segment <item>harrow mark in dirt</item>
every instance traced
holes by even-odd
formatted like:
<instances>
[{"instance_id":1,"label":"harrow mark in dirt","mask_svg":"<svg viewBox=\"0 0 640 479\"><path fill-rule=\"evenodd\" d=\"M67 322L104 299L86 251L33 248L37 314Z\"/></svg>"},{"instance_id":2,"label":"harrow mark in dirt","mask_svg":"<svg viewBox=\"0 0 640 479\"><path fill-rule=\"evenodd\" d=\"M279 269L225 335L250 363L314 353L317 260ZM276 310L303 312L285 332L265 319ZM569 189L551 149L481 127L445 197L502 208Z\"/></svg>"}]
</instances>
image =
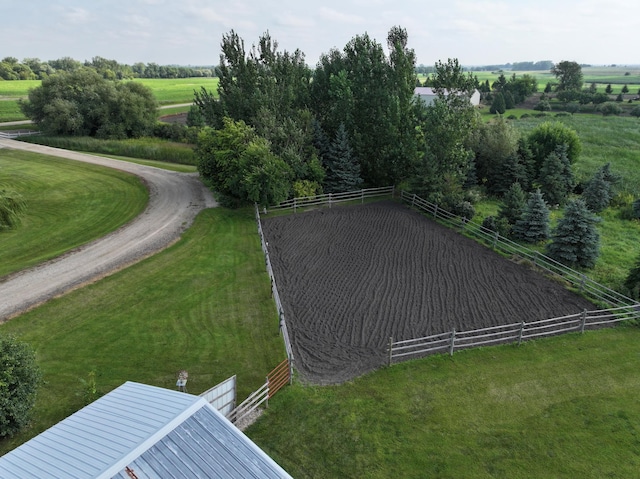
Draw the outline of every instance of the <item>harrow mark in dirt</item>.
<instances>
[{"instance_id":1,"label":"harrow mark in dirt","mask_svg":"<svg viewBox=\"0 0 640 479\"><path fill-rule=\"evenodd\" d=\"M324 384L344 382L384 365L387 359L385 350L391 336L396 341L456 330L460 331L524 321L546 319L596 308L593 304L543 276L504 258L487 248L397 203L385 201L358 206L345 206L262 220L278 288L288 320L297 369L307 381Z\"/></svg>"}]
</instances>

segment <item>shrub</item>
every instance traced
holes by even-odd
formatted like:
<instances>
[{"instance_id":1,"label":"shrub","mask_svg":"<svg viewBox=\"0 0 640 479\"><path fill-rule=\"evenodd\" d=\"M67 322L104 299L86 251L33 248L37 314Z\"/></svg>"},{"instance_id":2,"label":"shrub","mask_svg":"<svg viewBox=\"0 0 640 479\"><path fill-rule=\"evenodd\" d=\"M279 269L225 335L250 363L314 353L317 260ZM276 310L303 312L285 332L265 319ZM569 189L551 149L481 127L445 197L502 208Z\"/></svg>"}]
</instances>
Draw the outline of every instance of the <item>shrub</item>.
<instances>
[{"instance_id":1,"label":"shrub","mask_svg":"<svg viewBox=\"0 0 640 479\"><path fill-rule=\"evenodd\" d=\"M490 113L495 114L503 114L506 110L506 105L505 101L504 96L501 92L495 93L495 95L490 108Z\"/></svg>"},{"instance_id":2,"label":"shrub","mask_svg":"<svg viewBox=\"0 0 640 479\"><path fill-rule=\"evenodd\" d=\"M609 206L611 195L611 185L605 178L604 170L598 170L592 179L588 183L584 190L582 195L586 205L592 212L599 213Z\"/></svg>"},{"instance_id":3,"label":"shrub","mask_svg":"<svg viewBox=\"0 0 640 479\"><path fill-rule=\"evenodd\" d=\"M614 103L610 102L608 102L600 106L599 110L603 115L604 116L614 115L618 115L622 113L622 110L620 106Z\"/></svg>"},{"instance_id":4,"label":"shrub","mask_svg":"<svg viewBox=\"0 0 640 479\"><path fill-rule=\"evenodd\" d=\"M640 219L640 198L639 198L635 200L632 205L632 212L635 219Z\"/></svg>"},{"instance_id":5,"label":"shrub","mask_svg":"<svg viewBox=\"0 0 640 479\"><path fill-rule=\"evenodd\" d=\"M0 231L14 228L19 224L21 215L26 208L26 204L22 196L16 192L4 190L0 190Z\"/></svg>"},{"instance_id":6,"label":"shrub","mask_svg":"<svg viewBox=\"0 0 640 479\"><path fill-rule=\"evenodd\" d=\"M628 290L632 298L638 300L640 299L640 256L639 256L634 267L630 270L628 275L624 283L625 288Z\"/></svg>"},{"instance_id":7,"label":"shrub","mask_svg":"<svg viewBox=\"0 0 640 479\"><path fill-rule=\"evenodd\" d=\"M41 372L36 363L34 351L27 344L19 342L14 338L9 336L0 336L0 387L0 437L12 436L28 423L30 412L35 402L37 389L41 381Z\"/></svg>"},{"instance_id":8,"label":"shrub","mask_svg":"<svg viewBox=\"0 0 640 479\"><path fill-rule=\"evenodd\" d=\"M505 218L498 218L494 216L489 216L484 219L481 226L490 231L497 232L500 236L506 237L511 234L511 225L507 222Z\"/></svg>"},{"instance_id":9,"label":"shrub","mask_svg":"<svg viewBox=\"0 0 640 479\"><path fill-rule=\"evenodd\" d=\"M534 106L534 110L543 112L546 111L550 111L552 110L550 102L546 100L541 100Z\"/></svg>"},{"instance_id":10,"label":"shrub","mask_svg":"<svg viewBox=\"0 0 640 479\"><path fill-rule=\"evenodd\" d=\"M640 105L636 105L630 112L630 115L636 117L640 117Z\"/></svg>"}]
</instances>

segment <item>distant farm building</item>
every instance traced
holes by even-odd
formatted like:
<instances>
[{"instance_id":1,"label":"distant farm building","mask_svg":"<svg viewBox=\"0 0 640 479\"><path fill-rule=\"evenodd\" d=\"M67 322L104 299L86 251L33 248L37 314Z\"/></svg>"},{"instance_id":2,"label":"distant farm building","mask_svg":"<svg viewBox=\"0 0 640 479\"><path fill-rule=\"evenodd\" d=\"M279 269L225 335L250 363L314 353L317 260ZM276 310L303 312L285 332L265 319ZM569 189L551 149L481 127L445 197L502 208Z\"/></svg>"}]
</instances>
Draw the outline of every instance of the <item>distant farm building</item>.
<instances>
[{"instance_id":1,"label":"distant farm building","mask_svg":"<svg viewBox=\"0 0 640 479\"><path fill-rule=\"evenodd\" d=\"M0 458L0 478L33 479L52 478L77 479L102 478L106 479L153 478L288 478L292 477L203 398L185 393L132 382L127 382L19 447Z\"/></svg>"},{"instance_id":2,"label":"distant farm building","mask_svg":"<svg viewBox=\"0 0 640 479\"><path fill-rule=\"evenodd\" d=\"M422 99L427 106L433 103L433 101L438 97L434 90L430 87L416 87L414 90L414 95ZM470 101L473 106L480 106L480 92L477 90L475 90L471 97ZM445 89L445 95L448 95L448 93Z\"/></svg>"}]
</instances>

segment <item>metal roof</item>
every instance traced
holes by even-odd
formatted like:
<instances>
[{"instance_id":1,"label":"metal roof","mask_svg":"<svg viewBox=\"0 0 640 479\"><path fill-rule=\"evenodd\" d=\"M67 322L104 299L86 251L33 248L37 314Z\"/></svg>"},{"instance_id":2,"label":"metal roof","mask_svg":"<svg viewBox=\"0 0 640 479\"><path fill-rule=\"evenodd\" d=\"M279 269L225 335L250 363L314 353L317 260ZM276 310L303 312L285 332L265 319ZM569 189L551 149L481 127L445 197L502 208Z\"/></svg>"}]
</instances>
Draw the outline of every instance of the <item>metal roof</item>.
<instances>
[{"instance_id":1,"label":"metal roof","mask_svg":"<svg viewBox=\"0 0 640 479\"><path fill-rule=\"evenodd\" d=\"M244 477L289 478L287 473L203 398L180 392L132 382L128 382L82 409L11 452L0 458L0 478L44 479L49 478L81 479L92 478L177 478L216 477L227 478ZM135 476L128 475L125 468L132 470Z\"/></svg>"}]
</instances>

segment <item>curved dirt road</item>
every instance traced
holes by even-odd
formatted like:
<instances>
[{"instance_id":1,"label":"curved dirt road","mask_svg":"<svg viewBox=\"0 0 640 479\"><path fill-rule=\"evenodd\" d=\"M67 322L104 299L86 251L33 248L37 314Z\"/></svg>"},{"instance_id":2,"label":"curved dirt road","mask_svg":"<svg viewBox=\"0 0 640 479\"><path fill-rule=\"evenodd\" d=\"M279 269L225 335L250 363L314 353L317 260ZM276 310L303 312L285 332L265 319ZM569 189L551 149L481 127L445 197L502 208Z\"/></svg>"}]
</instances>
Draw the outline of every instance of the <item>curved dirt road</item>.
<instances>
[{"instance_id":1,"label":"curved dirt road","mask_svg":"<svg viewBox=\"0 0 640 479\"><path fill-rule=\"evenodd\" d=\"M177 240L202 209L217 206L210 191L203 185L196 174L179 173L91 155L10 140L0 140L0 148L18 149L106 166L135 174L144 180L149 190L149 202L143 213L126 225L106 236L51 261L9 276L0 283L0 322L16 316L52 298L117 271L165 248Z\"/></svg>"}]
</instances>

